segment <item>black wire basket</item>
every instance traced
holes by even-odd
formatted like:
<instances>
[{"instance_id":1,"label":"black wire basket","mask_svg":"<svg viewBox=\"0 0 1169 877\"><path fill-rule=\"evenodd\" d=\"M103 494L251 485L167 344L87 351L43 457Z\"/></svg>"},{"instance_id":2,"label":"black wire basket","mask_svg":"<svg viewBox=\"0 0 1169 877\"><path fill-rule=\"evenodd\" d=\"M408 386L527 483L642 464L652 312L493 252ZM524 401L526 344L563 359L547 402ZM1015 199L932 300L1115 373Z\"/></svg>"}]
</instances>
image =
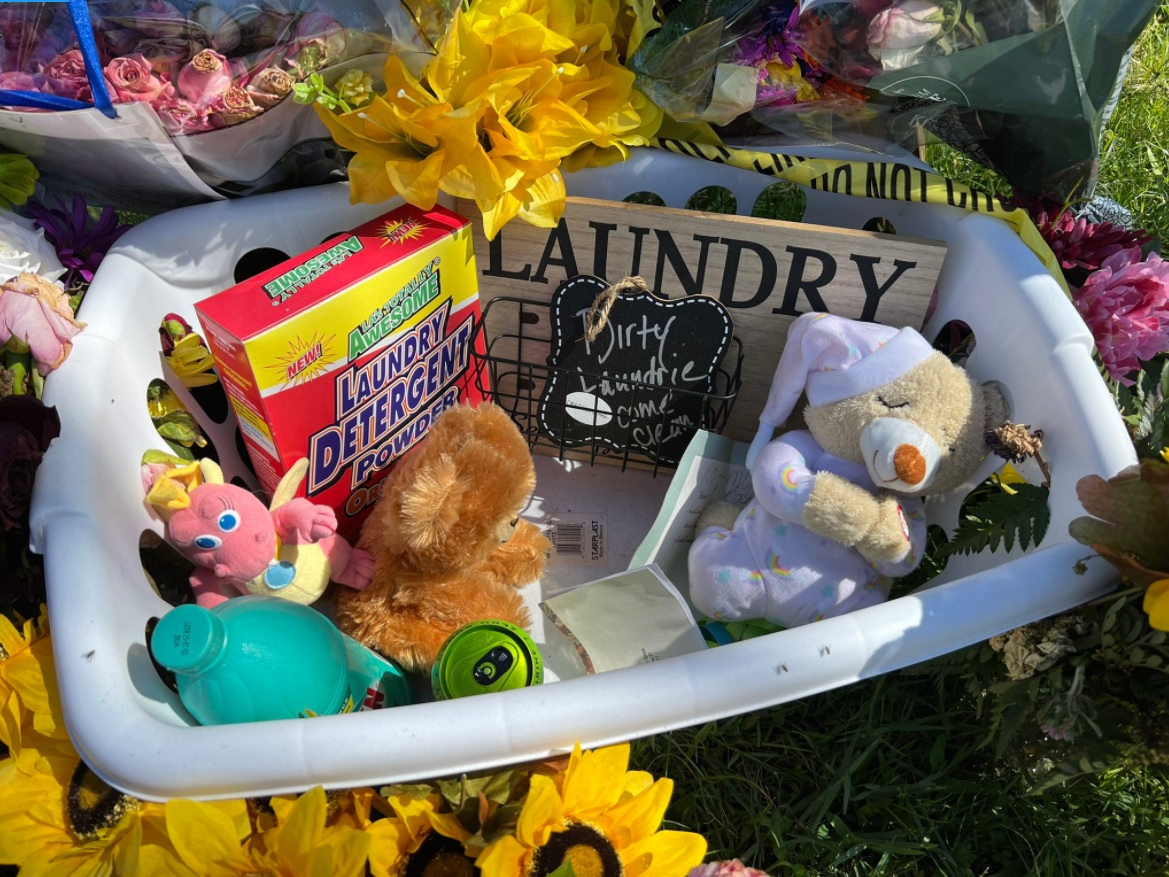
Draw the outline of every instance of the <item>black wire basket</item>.
<instances>
[{"instance_id":1,"label":"black wire basket","mask_svg":"<svg viewBox=\"0 0 1169 877\"><path fill-rule=\"evenodd\" d=\"M535 452L583 460L651 470L673 471L697 429L720 432L729 418L741 381L743 355L741 340L732 336L730 347L705 391L614 377L551 364L551 303L501 296L487 303L475 328L470 365L477 389L508 412ZM572 381L584 386L610 388L620 394L623 404L615 411L604 401L604 392L593 395L574 393L559 401L547 392L558 381Z\"/></svg>"}]
</instances>

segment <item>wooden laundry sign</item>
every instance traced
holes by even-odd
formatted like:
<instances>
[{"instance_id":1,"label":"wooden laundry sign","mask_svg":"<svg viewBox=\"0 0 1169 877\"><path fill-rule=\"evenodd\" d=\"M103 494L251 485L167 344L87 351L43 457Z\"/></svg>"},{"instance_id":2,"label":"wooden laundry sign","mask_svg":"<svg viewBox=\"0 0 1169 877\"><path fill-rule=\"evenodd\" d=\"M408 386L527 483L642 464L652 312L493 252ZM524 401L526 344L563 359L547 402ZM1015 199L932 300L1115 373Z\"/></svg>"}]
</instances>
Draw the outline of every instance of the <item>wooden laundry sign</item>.
<instances>
[{"instance_id":1,"label":"wooden laundry sign","mask_svg":"<svg viewBox=\"0 0 1169 877\"><path fill-rule=\"evenodd\" d=\"M670 298L706 293L729 309L745 354L742 386L724 434L748 441L755 433L790 322L802 313L814 310L896 326L921 328L946 251L944 243L894 235L581 198L569 198L564 216L554 229L542 229L513 220L490 242L484 237L478 211L472 202L459 202L459 211L473 218L475 255L483 305L502 295L547 303L562 281L585 273L613 280L629 275L642 275L655 293Z\"/></svg>"}]
</instances>

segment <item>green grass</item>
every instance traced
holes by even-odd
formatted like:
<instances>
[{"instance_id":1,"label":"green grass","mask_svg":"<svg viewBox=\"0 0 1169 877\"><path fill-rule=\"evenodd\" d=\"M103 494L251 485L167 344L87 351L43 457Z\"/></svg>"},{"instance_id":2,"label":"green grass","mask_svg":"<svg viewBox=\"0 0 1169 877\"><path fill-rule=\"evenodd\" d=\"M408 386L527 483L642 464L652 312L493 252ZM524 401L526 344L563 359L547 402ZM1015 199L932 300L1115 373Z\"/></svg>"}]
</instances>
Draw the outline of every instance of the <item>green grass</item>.
<instances>
[{"instance_id":1,"label":"green grass","mask_svg":"<svg viewBox=\"0 0 1169 877\"><path fill-rule=\"evenodd\" d=\"M1030 794L1026 758L997 762L983 744L988 726L959 685L939 686L924 676L901 672L792 704L637 742L634 759L639 766L677 782L670 818L707 836L712 858L737 857L774 875L1101 875L1169 874L1169 773L1149 768L1118 770L1039 794Z\"/></svg>"},{"instance_id":2,"label":"green grass","mask_svg":"<svg viewBox=\"0 0 1169 877\"><path fill-rule=\"evenodd\" d=\"M876 877L880 875L1041 875L1045 877L1169 875L1169 770L1164 765L1114 769L1036 793L1032 789L1041 753L1013 748L1000 760L988 744L990 722L962 679L904 671L787 705L635 742L634 765L676 781L674 799L668 815L671 824L706 834L712 859L737 857L772 874L814 877ZM1138 42L1122 94L1103 138L1099 192L1132 209L1135 223L1169 241L1169 3L1165 4ZM1001 194L1010 194L1002 178L945 146L930 145L926 159L943 174Z\"/></svg>"},{"instance_id":3,"label":"green grass","mask_svg":"<svg viewBox=\"0 0 1169 877\"><path fill-rule=\"evenodd\" d=\"M1133 210L1136 225L1154 232L1162 241L1169 240L1169 72L1169 3L1163 5L1137 43L1123 91L1102 139L1101 166L1099 191Z\"/></svg>"}]
</instances>

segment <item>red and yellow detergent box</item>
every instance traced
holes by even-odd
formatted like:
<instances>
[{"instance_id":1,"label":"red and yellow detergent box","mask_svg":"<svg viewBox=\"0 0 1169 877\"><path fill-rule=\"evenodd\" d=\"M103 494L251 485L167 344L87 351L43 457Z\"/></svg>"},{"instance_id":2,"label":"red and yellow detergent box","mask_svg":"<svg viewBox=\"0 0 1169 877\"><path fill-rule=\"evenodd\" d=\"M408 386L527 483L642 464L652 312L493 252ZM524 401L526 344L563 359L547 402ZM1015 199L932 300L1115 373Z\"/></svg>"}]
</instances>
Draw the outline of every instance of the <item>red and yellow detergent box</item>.
<instances>
[{"instance_id":1,"label":"red and yellow detergent box","mask_svg":"<svg viewBox=\"0 0 1169 877\"><path fill-rule=\"evenodd\" d=\"M303 457L310 459L304 494L335 509L341 533L352 540L379 493L379 483L397 459L418 443L437 416L457 403L481 401L469 368L474 328L480 312L470 224L465 218L440 207L425 211L406 205L195 305L207 341L261 483L270 494L286 470Z\"/></svg>"}]
</instances>

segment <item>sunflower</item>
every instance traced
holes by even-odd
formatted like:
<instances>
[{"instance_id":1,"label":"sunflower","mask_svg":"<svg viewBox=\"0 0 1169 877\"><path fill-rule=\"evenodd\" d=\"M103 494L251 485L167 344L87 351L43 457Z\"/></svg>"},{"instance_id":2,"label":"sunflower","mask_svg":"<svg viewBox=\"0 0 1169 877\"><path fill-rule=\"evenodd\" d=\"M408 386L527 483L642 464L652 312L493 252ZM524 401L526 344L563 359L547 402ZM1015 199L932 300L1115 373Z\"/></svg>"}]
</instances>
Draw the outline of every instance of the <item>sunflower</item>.
<instances>
[{"instance_id":1,"label":"sunflower","mask_svg":"<svg viewBox=\"0 0 1169 877\"><path fill-rule=\"evenodd\" d=\"M105 784L75 755L41 753L26 746L24 754L33 756L19 761L13 757L0 762L0 862L19 864L22 877L65 877L69 875L154 874L161 872L144 864L148 861L160 862L169 859L166 839L146 827L144 819L161 811L162 805L141 802Z\"/></svg>"},{"instance_id":2,"label":"sunflower","mask_svg":"<svg viewBox=\"0 0 1169 877\"><path fill-rule=\"evenodd\" d=\"M40 618L17 627L0 615L0 735L13 754L0 761L0 862L20 865L22 875L143 874L155 873L141 867L140 852L166 842L164 838L144 828L143 818L160 811L160 805L145 804L108 786L88 768L73 749L62 720L46 617L43 610Z\"/></svg>"},{"instance_id":3,"label":"sunflower","mask_svg":"<svg viewBox=\"0 0 1169 877\"><path fill-rule=\"evenodd\" d=\"M47 634L47 613L43 606L38 619L24 621L18 629L6 616L0 615L0 739L24 767L28 759L23 750L26 744L46 752L72 752L56 692L56 680L50 640Z\"/></svg>"},{"instance_id":4,"label":"sunflower","mask_svg":"<svg viewBox=\"0 0 1169 877\"><path fill-rule=\"evenodd\" d=\"M274 817L274 823L248 844L248 851L257 866L253 872L276 875L329 875L335 877L364 874L371 845L371 837L367 832L342 824L328 826L329 801L325 791L319 786L297 797L281 796L272 798L270 802Z\"/></svg>"},{"instance_id":5,"label":"sunflower","mask_svg":"<svg viewBox=\"0 0 1169 877\"><path fill-rule=\"evenodd\" d=\"M707 843L701 835L675 831L658 831L672 792L672 781L663 778L656 781L647 773L627 770L630 746L626 744L584 753L576 745L565 774L557 778L533 774L529 793L514 833L492 843L476 860L484 877L545 877L568 862L578 877L681 877L704 859Z\"/></svg>"},{"instance_id":6,"label":"sunflower","mask_svg":"<svg viewBox=\"0 0 1169 877\"><path fill-rule=\"evenodd\" d=\"M471 877L475 870L472 860L465 853L464 842L470 838L470 833L452 814L437 812L442 800L439 795L418 796L404 793L384 798L377 797L381 810L387 811L386 817L368 824L366 829L372 839L369 857L370 869L374 877Z\"/></svg>"}]
</instances>

